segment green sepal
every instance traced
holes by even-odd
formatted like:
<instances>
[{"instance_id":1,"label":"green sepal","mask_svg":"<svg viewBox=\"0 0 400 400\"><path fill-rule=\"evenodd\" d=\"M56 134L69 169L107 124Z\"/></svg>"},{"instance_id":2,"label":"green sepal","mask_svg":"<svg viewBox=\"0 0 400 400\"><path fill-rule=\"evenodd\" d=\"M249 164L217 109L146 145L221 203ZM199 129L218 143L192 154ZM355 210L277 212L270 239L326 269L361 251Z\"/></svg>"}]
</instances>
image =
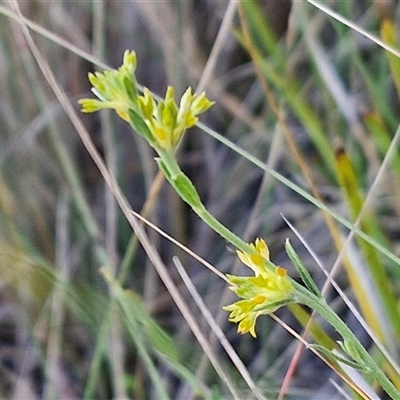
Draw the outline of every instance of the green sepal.
<instances>
[{"instance_id":1,"label":"green sepal","mask_svg":"<svg viewBox=\"0 0 400 400\"><path fill-rule=\"evenodd\" d=\"M285 246L286 251L290 259L296 268L302 280L308 289L315 295L319 297L322 297L321 293L311 276L299 257L290 243L289 239L286 239Z\"/></svg>"},{"instance_id":2,"label":"green sepal","mask_svg":"<svg viewBox=\"0 0 400 400\"><path fill-rule=\"evenodd\" d=\"M187 203L194 209L198 208L203 206L197 191L195 187L189 178L182 172L178 173L178 174L171 178L173 186L183 200Z\"/></svg>"},{"instance_id":3,"label":"green sepal","mask_svg":"<svg viewBox=\"0 0 400 400\"><path fill-rule=\"evenodd\" d=\"M138 93L137 89L137 85L136 81L133 77L127 78L129 77L124 77L123 79L123 83L125 90L128 95L129 99L133 102L136 102Z\"/></svg>"},{"instance_id":4,"label":"green sepal","mask_svg":"<svg viewBox=\"0 0 400 400\"><path fill-rule=\"evenodd\" d=\"M130 124L135 131L147 141L150 145L150 146L154 147L156 146L156 142L149 128L144 121L135 110L134 110L130 108L128 110Z\"/></svg>"}]
</instances>

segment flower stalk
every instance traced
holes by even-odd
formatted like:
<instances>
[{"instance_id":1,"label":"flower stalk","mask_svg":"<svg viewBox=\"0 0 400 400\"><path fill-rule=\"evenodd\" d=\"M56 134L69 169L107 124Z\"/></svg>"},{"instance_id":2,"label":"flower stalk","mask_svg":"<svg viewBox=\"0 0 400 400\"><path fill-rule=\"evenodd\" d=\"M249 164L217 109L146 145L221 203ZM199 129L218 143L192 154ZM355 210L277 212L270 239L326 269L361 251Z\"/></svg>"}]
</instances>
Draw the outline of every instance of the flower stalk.
<instances>
[{"instance_id":1,"label":"flower stalk","mask_svg":"<svg viewBox=\"0 0 400 400\"><path fill-rule=\"evenodd\" d=\"M305 305L318 312L343 338L341 346L353 363L376 380L393 399L400 399L400 394L352 332L327 304L316 285L289 242L286 243L286 251L297 269L305 287L294 281L287 275L286 270L270 261L268 246L263 239L257 239L254 244L245 242L217 220L205 207L194 185L181 169L175 157L175 152L186 130L194 126L198 121L199 116L215 103L206 98L204 91L198 95L188 88L177 105L172 87L167 88L164 99L158 100L146 87L140 95L135 75L137 59L134 51L125 51L122 65L118 70L99 72L89 74L92 90L98 99L79 99L83 112L89 113L108 108L112 109L149 143L158 155L157 162L160 169L177 193L207 225L237 249L237 255L241 262L253 271L254 276L241 276L227 275L231 289L241 299L223 308L230 312L229 321L238 324L238 332L242 334L248 333L256 338L256 321L259 316L269 314L281 307L293 302ZM333 357L337 357L330 349L324 349Z\"/></svg>"}]
</instances>

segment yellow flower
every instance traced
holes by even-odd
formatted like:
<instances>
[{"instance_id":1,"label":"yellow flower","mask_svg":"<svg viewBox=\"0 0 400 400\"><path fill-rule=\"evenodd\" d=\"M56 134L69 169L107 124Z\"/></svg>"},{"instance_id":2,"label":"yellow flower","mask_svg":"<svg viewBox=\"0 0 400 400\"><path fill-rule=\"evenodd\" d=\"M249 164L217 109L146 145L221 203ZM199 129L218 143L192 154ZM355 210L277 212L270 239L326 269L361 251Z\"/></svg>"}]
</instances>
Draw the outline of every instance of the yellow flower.
<instances>
[{"instance_id":1,"label":"yellow flower","mask_svg":"<svg viewBox=\"0 0 400 400\"><path fill-rule=\"evenodd\" d=\"M84 99L78 100L82 107L82 112L89 113L107 108L114 109L119 116L127 122L156 149L175 150L185 130L195 125L198 121L198 116L209 108L215 103L207 99L204 91L200 95L192 94L192 89L188 88L181 98L179 108L174 99L174 89L168 86L164 100L157 101L148 89L144 88L143 95L138 95L137 81L135 76L136 64L136 52L127 50L124 54L122 66L117 70L89 73L89 80L92 85L92 91L99 99Z\"/></svg>"},{"instance_id":2,"label":"yellow flower","mask_svg":"<svg viewBox=\"0 0 400 400\"><path fill-rule=\"evenodd\" d=\"M192 94L192 89L189 87L181 98L179 108L175 101L173 88L169 86L166 92L165 99L156 102L149 91L145 90L143 96L138 96L138 105L146 123L156 140L159 146L164 149L175 149L179 142L185 130L195 125L198 121L198 115L211 107L214 103L207 99L203 91L200 95Z\"/></svg>"},{"instance_id":3,"label":"yellow flower","mask_svg":"<svg viewBox=\"0 0 400 400\"><path fill-rule=\"evenodd\" d=\"M104 108L114 109L121 118L129 122L128 108L136 108L137 92L137 84L135 76L136 64L136 52L127 50L124 54L122 66L117 70L89 73L88 77L92 87L92 92L97 96L99 100L93 99L82 99L78 101L82 107L81 111L87 113L94 112Z\"/></svg>"},{"instance_id":4,"label":"yellow flower","mask_svg":"<svg viewBox=\"0 0 400 400\"><path fill-rule=\"evenodd\" d=\"M238 250L237 253L238 256L241 261L255 272L256 276L267 272L268 270L265 265L266 262L269 262L269 250L267 245L263 239L257 238L254 244L250 244L250 248L254 251L250 254L242 252Z\"/></svg>"},{"instance_id":5,"label":"yellow flower","mask_svg":"<svg viewBox=\"0 0 400 400\"><path fill-rule=\"evenodd\" d=\"M177 125L180 127L185 129L194 126L198 121L197 115L201 114L213 105L214 103L206 98L204 90L200 95L194 94L192 96L192 89L189 87L185 92L182 97L180 103L179 111L177 117Z\"/></svg>"},{"instance_id":6,"label":"yellow flower","mask_svg":"<svg viewBox=\"0 0 400 400\"><path fill-rule=\"evenodd\" d=\"M255 244L250 244L251 252L248 253L237 251L238 256L242 262L254 271L255 276L249 277L241 277L230 275L226 275L232 285L231 288L242 300L227 306L223 307L226 311L230 311L229 321L239 323L238 328L238 333L249 333L256 338L255 327L256 320L259 315L272 313L282 306L291 302L294 290L291 282L283 268L275 265L269 260L269 251L265 241L261 239L257 239Z\"/></svg>"}]
</instances>

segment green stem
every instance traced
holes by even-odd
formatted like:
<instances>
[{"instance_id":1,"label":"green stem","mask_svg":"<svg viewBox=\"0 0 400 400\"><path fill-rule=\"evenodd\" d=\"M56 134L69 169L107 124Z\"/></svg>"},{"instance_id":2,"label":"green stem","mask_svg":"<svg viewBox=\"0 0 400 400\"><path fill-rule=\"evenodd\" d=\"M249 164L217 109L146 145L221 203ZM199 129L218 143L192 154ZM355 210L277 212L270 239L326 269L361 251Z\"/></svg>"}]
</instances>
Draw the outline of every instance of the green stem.
<instances>
[{"instance_id":1,"label":"green stem","mask_svg":"<svg viewBox=\"0 0 400 400\"><path fill-rule=\"evenodd\" d=\"M183 200L188 203L196 214L213 230L238 249L247 253L252 253L253 251L250 246L230 230L221 223L211 214L207 210L203 203L199 202L195 204L189 202L186 197L182 196L181 190L174 185L174 179L179 175L183 173L177 162L173 152L161 149L156 149L168 172L169 176L166 176L168 180ZM195 190L193 185L193 190Z\"/></svg>"},{"instance_id":2,"label":"green stem","mask_svg":"<svg viewBox=\"0 0 400 400\"><path fill-rule=\"evenodd\" d=\"M352 348L355 349L365 367L369 369L369 374L374 378L391 398L396 400L400 400L400 393L388 378L349 328L344 322L328 305L323 298L318 297L310 292L305 288L293 281L296 291L296 301L309 307L319 313L331 326L335 328L342 337L345 342L349 343Z\"/></svg>"},{"instance_id":3,"label":"green stem","mask_svg":"<svg viewBox=\"0 0 400 400\"><path fill-rule=\"evenodd\" d=\"M221 223L211 214L208 211L205 206L193 208L193 210L207 225L235 247L243 252L249 253L253 252L249 245L227 228Z\"/></svg>"},{"instance_id":4,"label":"green stem","mask_svg":"<svg viewBox=\"0 0 400 400\"><path fill-rule=\"evenodd\" d=\"M177 176L178 174L182 172L180 167L176 160L176 156L175 155L174 150L167 150L159 148L156 150L158 154L163 161L166 166L171 177Z\"/></svg>"}]
</instances>

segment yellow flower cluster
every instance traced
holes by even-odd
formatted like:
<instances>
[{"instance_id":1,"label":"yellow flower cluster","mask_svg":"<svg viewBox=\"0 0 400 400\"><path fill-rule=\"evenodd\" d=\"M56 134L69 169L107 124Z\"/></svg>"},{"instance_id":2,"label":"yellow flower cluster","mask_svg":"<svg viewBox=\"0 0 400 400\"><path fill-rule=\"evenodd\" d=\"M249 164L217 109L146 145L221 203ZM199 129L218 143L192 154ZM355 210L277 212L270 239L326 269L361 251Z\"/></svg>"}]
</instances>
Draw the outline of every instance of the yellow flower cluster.
<instances>
[{"instance_id":1,"label":"yellow flower cluster","mask_svg":"<svg viewBox=\"0 0 400 400\"><path fill-rule=\"evenodd\" d=\"M189 87L183 95L180 102L179 109L174 99L174 89L169 86L166 92L165 99L156 102L149 90L145 87L143 96L138 96L138 105L142 115L146 123L159 146L164 149L175 148L178 144L183 134L186 129L194 126L198 121L198 115L210 108L214 103L207 99L204 91L200 95L192 94L192 89Z\"/></svg>"},{"instance_id":2,"label":"yellow flower cluster","mask_svg":"<svg viewBox=\"0 0 400 400\"><path fill-rule=\"evenodd\" d=\"M136 108L137 94L138 94L135 73L137 62L135 52L126 50L124 54L122 66L117 70L92 73L88 75L89 80L92 85L92 92L97 96L99 100L95 99L81 99L78 101L82 107L81 111L85 113L92 113L107 108L114 109L121 118L129 122L128 108Z\"/></svg>"},{"instance_id":3,"label":"yellow flower cluster","mask_svg":"<svg viewBox=\"0 0 400 400\"><path fill-rule=\"evenodd\" d=\"M251 252L245 253L237 250L237 255L242 262L254 271L255 276L251 277L241 277L230 275L226 275L232 285L231 289L241 298L244 299L235 303L224 307L225 311L230 311L229 321L239 323L238 328L238 333L249 333L256 338L255 327L257 317L263 314L268 314L274 312L280 307L291 302L294 290L289 278L287 277L286 270L281 267L274 265L269 259L269 251L265 241L261 239L257 239L255 244L250 244Z\"/></svg>"},{"instance_id":4,"label":"yellow flower cluster","mask_svg":"<svg viewBox=\"0 0 400 400\"><path fill-rule=\"evenodd\" d=\"M97 111L103 108L114 109L121 118L132 124L135 128L140 127L150 131L149 135L139 132L143 136L149 139L149 143L154 147L167 150L176 148L185 130L195 125L198 121L198 116L209 108L215 103L207 99L204 91L199 95L192 93L190 86L183 95L178 106L174 98L174 90L169 86L166 92L165 99L157 101L148 89L144 88L143 95L138 95L137 82L134 74L136 69L136 54L132 51L125 51L123 60L123 64L118 70L101 73L89 74L89 79L93 87L92 90L99 100L95 99L84 99L78 100L82 107L82 111L88 113ZM138 123L137 117L145 124Z\"/></svg>"}]
</instances>

